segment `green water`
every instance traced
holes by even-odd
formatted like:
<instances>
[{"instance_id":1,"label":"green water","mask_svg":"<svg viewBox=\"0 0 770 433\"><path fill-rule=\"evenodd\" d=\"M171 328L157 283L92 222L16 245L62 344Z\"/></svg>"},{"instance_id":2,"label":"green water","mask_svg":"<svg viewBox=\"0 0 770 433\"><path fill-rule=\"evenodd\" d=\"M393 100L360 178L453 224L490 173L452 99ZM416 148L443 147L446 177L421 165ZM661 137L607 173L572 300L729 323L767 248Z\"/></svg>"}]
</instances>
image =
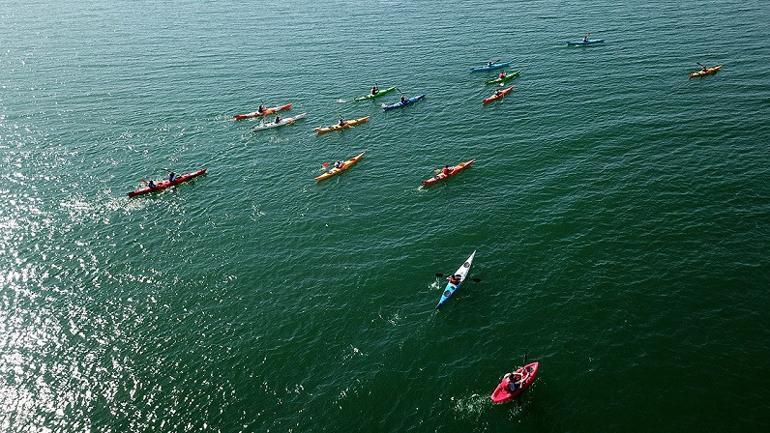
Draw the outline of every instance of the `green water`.
<instances>
[{"instance_id":1,"label":"green water","mask_svg":"<svg viewBox=\"0 0 770 433\"><path fill-rule=\"evenodd\" d=\"M624 5L606 1L461 2L453 1L286 2L235 4L216 2L13 2L0 7L0 385L0 430L7 432L276 432L539 432L762 431L770 422L770 265L767 252L770 245L770 3L761 0ZM493 406L487 398L503 374L521 363L524 353L542 362L540 377L518 405ZM269 105L294 102L293 114L308 112L308 118L289 127L254 134L252 121L232 122L232 115L254 110L262 99ZM482 108L492 74L469 74L470 67L498 58L509 59L521 75L506 100ZM143 178L162 178L165 168L186 171L208 166L207 176L154 196L129 200L125 195ZM443 288L433 274L453 272L474 249L478 250L471 276L482 281L465 285L439 313L434 308ZM396 101L398 94L353 104L373 83L428 97L409 108L383 113L378 103ZM476 165L440 187L417 189L436 166L475 158ZM367 157L348 172L316 186L320 164L365 152ZM369 114L369 123L316 138L311 128ZM726 65L716 76L688 81L696 62ZM588 31L607 43L590 49L565 47Z\"/></svg>"}]
</instances>

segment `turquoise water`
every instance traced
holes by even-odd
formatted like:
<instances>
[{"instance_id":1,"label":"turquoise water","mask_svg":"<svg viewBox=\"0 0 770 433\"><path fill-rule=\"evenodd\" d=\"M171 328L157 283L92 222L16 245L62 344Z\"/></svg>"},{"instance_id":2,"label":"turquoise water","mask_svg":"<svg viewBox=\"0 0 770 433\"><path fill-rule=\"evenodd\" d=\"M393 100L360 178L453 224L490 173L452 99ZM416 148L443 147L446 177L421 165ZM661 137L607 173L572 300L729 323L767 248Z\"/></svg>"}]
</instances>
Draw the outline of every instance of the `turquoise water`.
<instances>
[{"instance_id":1,"label":"turquoise water","mask_svg":"<svg viewBox=\"0 0 770 433\"><path fill-rule=\"evenodd\" d=\"M474 432L761 431L770 423L770 294L770 156L769 3L763 1L620 4L613 2L339 2L322 0L317 3L231 4L216 2L9 2L0 11L0 162L0 425L5 432L266 431ZM518 405L492 406L487 399L503 374L521 363L524 353L543 362L539 379ZM253 134L254 121L232 122L232 115L254 110L262 99L270 105L293 101L292 115L307 111L308 118L290 127ZM522 74L504 102L482 107L480 99L493 93L486 74L469 74L469 67L498 58L510 59ZM208 166L207 176L153 197L126 199L141 178L162 177L166 167L181 172ZM474 249L478 250L471 276L482 281L465 285L440 313L433 309L443 289L433 274L453 272ZM375 81L427 99L406 109L383 113L377 103L396 101L397 94L372 103L352 103ZM442 186L420 191L417 186L438 166L472 158L477 164ZM316 186L321 164L365 151L366 159L346 173ZM316 138L311 128L369 114L369 124ZM716 76L688 81L696 62L726 65ZM588 49L564 46L588 31L607 43Z\"/></svg>"}]
</instances>

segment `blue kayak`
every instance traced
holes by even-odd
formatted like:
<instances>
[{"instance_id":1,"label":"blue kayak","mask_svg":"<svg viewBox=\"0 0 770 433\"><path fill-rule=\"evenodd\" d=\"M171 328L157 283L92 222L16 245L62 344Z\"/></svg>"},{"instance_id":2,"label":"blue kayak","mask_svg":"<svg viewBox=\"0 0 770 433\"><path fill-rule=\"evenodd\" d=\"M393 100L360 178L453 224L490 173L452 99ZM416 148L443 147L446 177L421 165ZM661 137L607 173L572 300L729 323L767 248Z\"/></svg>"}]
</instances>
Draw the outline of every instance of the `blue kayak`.
<instances>
[{"instance_id":1,"label":"blue kayak","mask_svg":"<svg viewBox=\"0 0 770 433\"><path fill-rule=\"evenodd\" d=\"M590 39L586 42L582 40L578 41L568 41L566 42L568 46L587 46L602 43L605 41L602 39Z\"/></svg>"},{"instance_id":2,"label":"blue kayak","mask_svg":"<svg viewBox=\"0 0 770 433\"><path fill-rule=\"evenodd\" d=\"M490 71L510 66L510 62L505 62L503 63L494 63L490 65L483 65L485 66L471 68L471 72L479 72Z\"/></svg>"},{"instance_id":3,"label":"blue kayak","mask_svg":"<svg viewBox=\"0 0 770 433\"><path fill-rule=\"evenodd\" d=\"M382 104L382 107L385 111L404 107L412 104L422 99L426 96L425 94L409 98L404 101L400 101L392 104Z\"/></svg>"},{"instance_id":4,"label":"blue kayak","mask_svg":"<svg viewBox=\"0 0 770 433\"><path fill-rule=\"evenodd\" d=\"M468 258L461 266L453 275L460 275L460 284L454 285L456 284L448 283L436 307L437 310L442 307L456 291L460 288L462 284L465 280L468 274L474 258L476 251L474 250L472 254Z\"/></svg>"}]
</instances>

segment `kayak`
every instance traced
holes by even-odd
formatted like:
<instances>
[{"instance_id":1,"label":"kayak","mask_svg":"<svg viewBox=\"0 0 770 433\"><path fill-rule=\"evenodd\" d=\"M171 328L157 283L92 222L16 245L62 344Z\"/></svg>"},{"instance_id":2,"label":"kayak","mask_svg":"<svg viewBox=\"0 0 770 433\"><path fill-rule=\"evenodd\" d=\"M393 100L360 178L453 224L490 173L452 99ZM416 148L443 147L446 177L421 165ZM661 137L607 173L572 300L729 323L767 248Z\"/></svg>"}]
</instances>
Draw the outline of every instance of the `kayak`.
<instances>
[{"instance_id":1,"label":"kayak","mask_svg":"<svg viewBox=\"0 0 770 433\"><path fill-rule=\"evenodd\" d=\"M433 177L429 179L422 181L421 183L423 187L427 187L453 176L457 174L461 171L472 166L475 161L475 159L463 162L462 162L451 168L451 172L447 175L440 173Z\"/></svg>"},{"instance_id":2,"label":"kayak","mask_svg":"<svg viewBox=\"0 0 770 433\"><path fill-rule=\"evenodd\" d=\"M494 101L502 98L512 91L513 90L513 86L511 86L501 90L499 94L497 93L496 93L489 97L483 99L482 102L484 104L488 104Z\"/></svg>"},{"instance_id":3,"label":"kayak","mask_svg":"<svg viewBox=\"0 0 770 433\"><path fill-rule=\"evenodd\" d=\"M492 80L488 80L484 83L489 84L500 84L505 83L510 80L519 76L519 71L514 71L507 73L507 75L503 78L497 78Z\"/></svg>"},{"instance_id":4,"label":"kayak","mask_svg":"<svg viewBox=\"0 0 770 433\"><path fill-rule=\"evenodd\" d=\"M270 108L267 108L262 112L255 111L250 113L244 114L239 114L234 116L234 120L241 120L249 118L254 118L263 117L274 113L280 111L288 110L292 108L292 103L287 104Z\"/></svg>"},{"instance_id":5,"label":"kayak","mask_svg":"<svg viewBox=\"0 0 770 433\"><path fill-rule=\"evenodd\" d=\"M466 278L472 264L476 251L474 250L472 254L468 258L453 275L460 275L460 285L455 285L451 283L447 283L447 284L437 305L436 304L436 309L441 308L455 292L459 289Z\"/></svg>"},{"instance_id":6,"label":"kayak","mask_svg":"<svg viewBox=\"0 0 770 433\"><path fill-rule=\"evenodd\" d=\"M397 88L394 87L391 87L384 89L373 95L371 93L363 96L357 97L353 100L357 101L361 101L373 99L377 98L393 91Z\"/></svg>"},{"instance_id":7,"label":"kayak","mask_svg":"<svg viewBox=\"0 0 770 433\"><path fill-rule=\"evenodd\" d=\"M329 132L346 129L368 122L369 116L356 119L346 120L344 125L337 124L327 127L323 127L315 128L314 131L319 135L325 134Z\"/></svg>"},{"instance_id":8,"label":"kayak","mask_svg":"<svg viewBox=\"0 0 770 433\"><path fill-rule=\"evenodd\" d=\"M180 184L202 175L207 172L207 167L193 172L186 173L176 177L173 181L166 180L156 183L154 187L150 188L149 186L140 188L128 193L128 197L134 197L145 194L164 190L172 186Z\"/></svg>"},{"instance_id":9,"label":"kayak","mask_svg":"<svg viewBox=\"0 0 770 433\"><path fill-rule=\"evenodd\" d=\"M567 41L567 46L588 46L596 44L602 43L605 41L602 39L590 39L587 41L582 41L584 40L576 41Z\"/></svg>"},{"instance_id":10,"label":"kayak","mask_svg":"<svg viewBox=\"0 0 770 433\"><path fill-rule=\"evenodd\" d=\"M289 117L281 119L278 123L272 122L265 122L252 128L253 131L259 131L279 127L295 123L297 120L304 119L308 113L302 113L293 117Z\"/></svg>"},{"instance_id":11,"label":"kayak","mask_svg":"<svg viewBox=\"0 0 770 433\"><path fill-rule=\"evenodd\" d=\"M471 72L481 72L490 71L510 66L510 62L504 62L502 63L494 63L490 65L483 65L485 66L471 68Z\"/></svg>"},{"instance_id":12,"label":"kayak","mask_svg":"<svg viewBox=\"0 0 770 433\"><path fill-rule=\"evenodd\" d=\"M509 377L504 377L493 392L491 396L491 399L494 404L502 404L516 399L522 395L533 383L536 379L539 367L539 362L536 361L525 365L517 369L515 373L519 373L523 375L523 377L520 381L520 387L512 392L507 388L510 381Z\"/></svg>"},{"instance_id":13,"label":"kayak","mask_svg":"<svg viewBox=\"0 0 770 433\"><path fill-rule=\"evenodd\" d=\"M316 182L320 182L336 175L348 169L358 163L363 157L365 152L358 155L343 162L342 168L333 168L325 173L314 178Z\"/></svg>"},{"instance_id":14,"label":"kayak","mask_svg":"<svg viewBox=\"0 0 770 433\"><path fill-rule=\"evenodd\" d=\"M382 104L382 108L386 111L407 106L412 104L422 99L426 96L425 94L409 98L404 101L400 101L392 104Z\"/></svg>"},{"instance_id":15,"label":"kayak","mask_svg":"<svg viewBox=\"0 0 770 433\"><path fill-rule=\"evenodd\" d=\"M689 73L689 77L692 78L696 78L703 77L709 75L715 74L716 73L721 69L722 65L719 65L712 67L705 70L701 70Z\"/></svg>"}]
</instances>

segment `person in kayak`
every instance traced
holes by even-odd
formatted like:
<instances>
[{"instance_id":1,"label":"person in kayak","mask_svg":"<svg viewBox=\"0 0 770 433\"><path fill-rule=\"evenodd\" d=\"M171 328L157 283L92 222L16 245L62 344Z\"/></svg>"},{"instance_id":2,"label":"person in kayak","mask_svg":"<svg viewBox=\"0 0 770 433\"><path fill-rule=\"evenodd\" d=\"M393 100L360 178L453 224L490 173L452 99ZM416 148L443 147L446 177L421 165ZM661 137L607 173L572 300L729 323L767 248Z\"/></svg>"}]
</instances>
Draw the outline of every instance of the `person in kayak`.
<instances>
[{"instance_id":1,"label":"person in kayak","mask_svg":"<svg viewBox=\"0 0 770 433\"><path fill-rule=\"evenodd\" d=\"M169 182L173 182L175 181L177 177L175 173L172 171L170 172L169 173L168 180Z\"/></svg>"},{"instance_id":2,"label":"person in kayak","mask_svg":"<svg viewBox=\"0 0 770 433\"><path fill-rule=\"evenodd\" d=\"M260 104L257 111L259 113L263 113L266 109L266 107L262 104Z\"/></svg>"},{"instance_id":3,"label":"person in kayak","mask_svg":"<svg viewBox=\"0 0 770 433\"><path fill-rule=\"evenodd\" d=\"M496 97L500 97L502 95L502 91L498 89L497 91L496 89L494 96Z\"/></svg>"},{"instance_id":4,"label":"person in kayak","mask_svg":"<svg viewBox=\"0 0 770 433\"><path fill-rule=\"evenodd\" d=\"M156 183L155 185L154 181L150 180L151 181L148 181L147 185L150 190L152 190L156 188Z\"/></svg>"},{"instance_id":5,"label":"person in kayak","mask_svg":"<svg viewBox=\"0 0 770 433\"><path fill-rule=\"evenodd\" d=\"M588 36L589 38L590 33L591 32L587 33L586 33L583 38L582 41L585 45L586 44L589 42Z\"/></svg>"},{"instance_id":6,"label":"person in kayak","mask_svg":"<svg viewBox=\"0 0 770 433\"><path fill-rule=\"evenodd\" d=\"M279 124L282 119L281 118L279 115L276 115L276 117L274 121L275 124Z\"/></svg>"},{"instance_id":7,"label":"person in kayak","mask_svg":"<svg viewBox=\"0 0 770 433\"><path fill-rule=\"evenodd\" d=\"M462 280L460 275L458 274L457 274L450 276L448 279L449 283L455 286L459 286L461 284Z\"/></svg>"},{"instance_id":8,"label":"person in kayak","mask_svg":"<svg viewBox=\"0 0 770 433\"><path fill-rule=\"evenodd\" d=\"M379 89L377 85L375 84L371 89L371 95L376 95L379 91Z\"/></svg>"},{"instance_id":9,"label":"person in kayak","mask_svg":"<svg viewBox=\"0 0 770 433\"><path fill-rule=\"evenodd\" d=\"M344 164L344 162L342 161L336 161L334 164L334 168L339 169L343 168Z\"/></svg>"},{"instance_id":10,"label":"person in kayak","mask_svg":"<svg viewBox=\"0 0 770 433\"><path fill-rule=\"evenodd\" d=\"M403 94L400 99L401 103L405 103L407 99Z\"/></svg>"},{"instance_id":11,"label":"person in kayak","mask_svg":"<svg viewBox=\"0 0 770 433\"><path fill-rule=\"evenodd\" d=\"M343 118L340 118L338 124L340 127L344 127L347 123Z\"/></svg>"},{"instance_id":12,"label":"person in kayak","mask_svg":"<svg viewBox=\"0 0 770 433\"><path fill-rule=\"evenodd\" d=\"M489 61L488 61L486 65L486 67L491 67L493 64L493 62Z\"/></svg>"},{"instance_id":13,"label":"person in kayak","mask_svg":"<svg viewBox=\"0 0 770 433\"><path fill-rule=\"evenodd\" d=\"M452 170L448 165L446 165L442 168L441 173L441 174L445 176L449 176L451 174Z\"/></svg>"},{"instance_id":14,"label":"person in kayak","mask_svg":"<svg viewBox=\"0 0 770 433\"><path fill-rule=\"evenodd\" d=\"M504 71L499 74L498 78L502 80L503 79L507 76L506 71L505 73Z\"/></svg>"},{"instance_id":15,"label":"person in kayak","mask_svg":"<svg viewBox=\"0 0 770 433\"><path fill-rule=\"evenodd\" d=\"M523 374L517 371L508 373L503 377L509 379L509 382L506 387L508 392L512 393L521 388L525 378Z\"/></svg>"}]
</instances>

